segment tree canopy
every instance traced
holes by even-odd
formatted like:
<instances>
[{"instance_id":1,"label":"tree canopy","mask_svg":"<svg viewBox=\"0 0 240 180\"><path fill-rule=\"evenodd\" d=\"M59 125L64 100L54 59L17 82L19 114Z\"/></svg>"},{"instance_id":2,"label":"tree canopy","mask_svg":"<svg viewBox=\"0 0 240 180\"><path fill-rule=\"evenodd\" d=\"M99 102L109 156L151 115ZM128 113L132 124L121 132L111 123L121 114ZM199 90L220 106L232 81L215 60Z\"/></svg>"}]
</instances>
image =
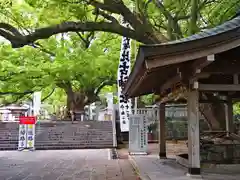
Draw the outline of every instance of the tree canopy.
<instances>
[{"instance_id":1,"label":"tree canopy","mask_svg":"<svg viewBox=\"0 0 240 180\"><path fill-rule=\"evenodd\" d=\"M1 3L2 14L4 19L0 25L0 35L9 40L13 47L21 47L35 42L40 39L46 39L55 34L69 32L85 32L102 31L127 36L140 42L149 44L154 43L160 43L164 41L180 38L197 32L202 29L214 26L228 19L236 13L239 4L239 0L185 0L104 0L100 1L96 0L13 0ZM121 17L131 24L131 28L127 28L121 25Z\"/></svg>"},{"instance_id":2,"label":"tree canopy","mask_svg":"<svg viewBox=\"0 0 240 180\"><path fill-rule=\"evenodd\" d=\"M99 33L94 42L90 47L86 49L79 46L80 43L76 39L77 37L73 35L68 37L68 40L65 39L63 44L61 39L59 40L55 37L50 38L44 45L44 47L54 52L54 56L45 53L38 49L27 46L19 49L13 49L8 45L1 46L1 55L2 59L1 64L1 75L0 73L1 80L0 84L2 95L12 94L17 95L31 94L32 92L42 90L47 88L49 90L54 87L61 88L66 91L70 87L74 92L79 91L86 93L91 93L94 99L103 86L108 84L110 85L115 83L118 58L119 46L119 38L112 36L112 44L115 40L115 46L109 43L108 37L103 34Z\"/></svg>"}]
</instances>

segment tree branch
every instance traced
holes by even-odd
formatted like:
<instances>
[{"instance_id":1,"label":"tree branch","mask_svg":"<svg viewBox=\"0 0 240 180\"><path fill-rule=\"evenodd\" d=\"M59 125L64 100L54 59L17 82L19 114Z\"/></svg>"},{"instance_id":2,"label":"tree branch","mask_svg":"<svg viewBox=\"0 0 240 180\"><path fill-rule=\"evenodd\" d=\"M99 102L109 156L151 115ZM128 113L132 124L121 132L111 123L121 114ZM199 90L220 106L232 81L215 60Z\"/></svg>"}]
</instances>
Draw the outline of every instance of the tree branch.
<instances>
[{"instance_id":1,"label":"tree branch","mask_svg":"<svg viewBox=\"0 0 240 180\"><path fill-rule=\"evenodd\" d=\"M2 103L4 105L0 105L0 107L7 106L15 103L22 99L24 96L25 98L25 94L21 94L23 95L19 95L19 97L18 97L14 100L10 102L8 101L7 103L6 101Z\"/></svg>"},{"instance_id":2,"label":"tree branch","mask_svg":"<svg viewBox=\"0 0 240 180\"><path fill-rule=\"evenodd\" d=\"M122 0L105 0L103 1L105 2L101 3L95 0L88 0L87 4L88 2L88 4L100 9L102 9L102 10L117 14L121 14L121 12L119 8L120 7L118 6L123 4Z\"/></svg>"},{"instance_id":3,"label":"tree branch","mask_svg":"<svg viewBox=\"0 0 240 180\"><path fill-rule=\"evenodd\" d=\"M84 39L84 37L78 32L76 32L76 33L85 44L85 47L88 48L90 43L88 40Z\"/></svg>"},{"instance_id":4,"label":"tree branch","mask_svg":"<svg viewBox=\"0 0 240 180\"><path fill-rule=\"evenodd\" d=\"M0 23L0 27L11 33L13 36L17 36L21 37L22 35L16 28L9 24L5 23Z\"/></svg>"},{"instance_id":5,"label":"tree branch","mask_svg":"<svg viewBox=\"0 0 240 180\"><path fill-rule=\"evenodd\" d=\"M52 90L48 95L41 99L42 103L43 102L51 96L54 92L56 88L53 88Z\"/></svg>"},{"instance_id":6,"label":"tree branch","mask_svg":"<svg viewBox=\"0 0 240 180\"><path fill-rule=\"evenodd\" d=\"M190 20L189 33L190 33L189 35L195 34L198 30L197 23L199 12L199 0L191 0L191 16Z\"/></svg>"},{"instance_id":7,"label":"tree branch","mask_svg":"<svg viewBox=\"0 0 240 180\"><path fill-rule=\"evenodd\" d=\"M167 10L161 1L162 0L154 0L154 1L156 5L160 10L167 20L170 16L171 17L173 18L169 11L167 11Z\"/></svg>"},{"instance_id":8,"label":"tree branch","mask_svg":"<svg viewBox=\"0 0 240 180\"><path fill-rule=\"evenodd\" d=\"M201 11L206 5L217 2L218 1L220 0L204 0L203 2L199 4L198 9L198 11Z\"/></svg>"},{"instance_id":9,"label":"tree branch","mask_svg":"<svg viewBox=\"0 0 240 180\"><path fill-rule=\"evenodd\" d=\"M159 0L154 0L155 5L158 7L161 12L165 17L166 18L168 23L168 27L167 29L168 35L171 40L173 40L177 38L181 38L183 36L182 33L182 32L178 23L178 19L175 19L171 14L165 7L161 1ZM177 37L176 35L177 33Z\"/></svg>"},{"instance_id":10,"label":"tree branch","mask_svg":"<svg viewBox=\"0 0 240 180\"><path fill-rule=\"evenodd\" d=\"M102 82L99 87L97 87L94 91L94 93L97 97L103 87L107 86L107 85L111 86L109 85L117 84L117 81L115 80L106 80Z\"/></svg>"},{"instance_id":11,"label":"tree branch","mask_svg":"<svg viewBox=\"0 0 240 180\"><path fill-rule=\"evenodd\" d=\"M177 20L177 21L182 20L186 20L190 18L190 15L187 15L183 16L178 16L173 18Z\"/></svg>"},{"instance_id":12,"label":"tree branch","mask_svg":"<svg viewBox=\"0 0 240 180\"><path fill-rule=\"evenodd\" d=\"M73 92L72 86L71 82L67 81L68 82L62 81L58 82L55 84L60 88L64 89L66 93L71 92Z\"/></svg>"},{"instance_id":13,"label":"tree branch","mask_svg":"<svg viewBox=\"0 0 240 180\"><path fill-rule=\"evenodd\" d=\"M100 15L107 20L108 20L113 23L118 24L119 24L117 20L112 16L97 8L96 8L94 12L92 13L95 15Z\"/></svg>"},{"instance_id":14,"label":"tree branch","mask_svg":"<svg viewBox=\"0 0 240 180\"><path fill-rule=\"evenodd\" d=\"M32 46L34 48L36 48L45 53L50 55L54 57L56 56L56 54L44 48L43 47L42 45L36 42L37 43L33 43L29 45Z\"/></svg>"},{"instance_id":15,"label":"tree branch","mask_svg":"<svg viewBox=\"0 0 240 180\"><path fill-rule=\"evenodd\" d=\"M10 33L6 31L7 30L0 26L0 35L2 36L11 42L13 48L19 48L32 43L40 39L46 39L53 35L60 33L73 32L97 31L101 31L113 33L128 37L132 39L134 39L140 42L147 44L153 43L153 41L148 37L141 34L136 33L135 31L127 28L120 25L117 25L113 23L103 22L79 22L67 21L69 22L64 22L60 24L43 28L36 29L33 33L26 35L19 37L21 36L14 36Z\"/></svg>"},{"instance_id":16,"label":"tree branch","mask_svg":"<svg viewBox=\"0 0 240 180\"><path fill-rule=\"evenodd\" d=\"M0 92L0 95L25 95L34 93L34 91L30 91L20 92L14 92L10 91L8 92Z\"/></svg>"},{"instance_id":17,"label":"tree branch","mask_svg":"<svg viewBox=\"0 0 240 180\"><path fill-rule=\"evenodd\" d=\"M157 33L153 31L154 29L151 24L145 24L143 20L144 19L143 17L139 17L138 14L133 13L128 7L126 7L122 0L104 0L104 3L101 3L94 0L90 0L89 4L90 4L95 7L103 10L106 11L120 15L122 15L125 21L127 21L135 31L136 36L137 34L141 35L142 38L147 39L148 39L149 42L147 43L142 40L140 41L138 39L134 39L140 42L147 44L149 44L165 42L168 39L161 33ZM122 34L121 34L119 35L126 36ZM127 36L130 38L132 37Z\"/></svg>"}]
</instances>

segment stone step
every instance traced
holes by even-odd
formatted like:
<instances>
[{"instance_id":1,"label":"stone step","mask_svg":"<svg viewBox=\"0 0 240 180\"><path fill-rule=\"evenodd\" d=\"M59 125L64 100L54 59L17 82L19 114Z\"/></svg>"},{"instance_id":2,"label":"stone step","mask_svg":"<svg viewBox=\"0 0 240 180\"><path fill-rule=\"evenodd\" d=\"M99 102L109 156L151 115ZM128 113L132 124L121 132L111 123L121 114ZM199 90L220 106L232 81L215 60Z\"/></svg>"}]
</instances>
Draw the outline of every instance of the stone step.
<instances>
[{"instance_id":1,"label":"stone step","mask_svg":"<svg viewBox=\"0 0 240 180\"><path fill-rule=\"evenodd\" d=\"M18 142L13 142L15 143L1 143L0 146L10 146L18 144Z\"/></svg>"},{"instance_id":2,"label":"stone step","mask_svg":"<svg viewBox=\"0 0 240 180\"><path fill-rule=\"evenodd\" d=\"M47 122L41 123L36 125L36 135L35 142L36 148L49 149L71 149L78 148L111 147L113 146L112 127L112 122L110 121L101 122L95 121L78 122L73 124L69 122ZM0 149L17 149L18 143L18 123L8 124L0 124Z\"/></svg>"},{"instance_id":3,"label":"stone step","mask_svg":"<svg viewBox=\"0 0 240 180\"><path fill-rule=\"evenodd\" d=\"M87 134L94 134L92 135L96 134L95 135L101 134L112 133L112 131L103 131L99 132L93 131L94 132L88 131L90 132L84 131L85 132L81 131L83 132L63 132L65 133L59 132L41 132L44 133L47 135L71 135L76 136L74 135L79 135L84 134L82 135Z\"/></svg>"},{"instance_id":4,"label":"stone step","mask_svg":"<svg viewBox=\"0 0 240 180\"><path fill-rule=\"evenodd\" d=\"M103 143L72 143L68 142L70 143L45 143L35 144L36 147L41 146L72 146L77 145L75 146L80 146L85 145L83 146L89 145L90 147L95 145L108 146L110 145L111 146L113 145L112 142L101 144ZM13 144L12 146L14 146Z\"/></svg>"},{"instance_id":5,"label":"stone step","mask_svg":"<svg viewBox=\"0 0 240 180\"><path fill-rule=\"evenodd\" d=\"M18 149L18 144L14 145L10 145L2 146L1 144L0 149L1 150L14 149Z\"/></svg>"},{"instance_id":6,"label":"stone step","mask_svg":"<svg viewBox=\"0 0 240 180\"><path fill-rule=\"evenodd\" d=\"M65 145L61 144L44 144L40 145L35 145L36 150L37 149L41 147L52 147L52 149L56 148L55 149L63 147L66 148L71 149L73 147L83 148L90 147L88 148L95 147L112 147L112 144L63 144ZM18 146L12 146L10 147L5 147L8 148L15 148ZM2 148L4 148L3 146Z\"/></svg>"},{"instance_id":7,"label":"stone step","mask_svg":"<svg viewBox=\"0 0 240 180\"><path fill-rule=\"evenodd\" d=\"M18 143L18 140L13 140L15 141L0 141L0 145L5 144L14 144Z\"/></svg>"},{"instance_id":8,"label":"stone step","mask_svg":"<svg viewBox=\"0 0 240 180\"><path fill-rule=\"evenodd\" d=\"M66 132L68 131L64 132L59 132L55 131L49 132L45 131L47 132L41 132L47 134L47 135L51 134L55 135L53 134L60 135L72 135L76 136L74 135L89 134L97 134L95 135L99 134L112 133L112 131L88 131L74 132Z\"/></svg>"},{"instance_id":9,"label":"stone step","mask_svg":"<svg viewBox=\"0 0 240 180\"><path fill-rule=\"evenodd\" d=\"M110 131L106 132L100 132L98 133L94 132L90 133L92 132L87 132L83 133L85 132L79 133L68 133L70 134L64 133L45 133L42 135L49 136L64 136L68 137L75 136L73 137L80 136L90 136L90 135L94 136L103 135L110 134L113 132L109 132ZM40 137L40 134L39 135Z\"/></svg>"},{"instance_id":10,"label":"stone step","mask_svg":"<svg viewBox=\"0 0 240 180\"><path fill-rule=\"evenodd\" d=\"M4 151L17 150L19 148L17 147L0 147L0 151Z\"/></svg>"},{"instance_id":11,"label":"stone step","mask_svg":"<svg viewBox=\"0 0 240 180\"><path fill-rule=\"evenodd\" d=\"M1 136L0 139L3 139L8 138L6 139L13 137L14 138L18 137L18 133L17 135L5 136Z\"/></svg>"},{"instance_id":12,"label":"stone step","mask_svg":"<svg viewBox=\"0 0 240 180\"><path fill-rule=\"evenodd\" d=\"M98 145L92 146L91 147L88 145L86 146L46 146L36 147L36 150L58 150L62 149L60 150L73 149L90 149L88 148L95 149L108 149L113 147L111 145L107 146Z\"/></svg>"},{"instance_id":13,"label":"stone step","mask_svg":"<svg viewBox=\"0 0 240 180\"><path fill-rule=\"evenodd\" d=\"M113 145L112 142L100 143L98 143L94 142L96 143L91 142L87 143L86 142L78 143L74 142L70 142L66 143L68 142L62 143L57 142L55 143L51 143L47 142L49 143L35 143L35 145L36 147L41 146L72 146L77 145L75 146L80 146L85 145L83 146L89 145L89 147L96 145L107 146L111 146Z\"/></svg>"},{"instance_id":14,"label":"stone step","mask_svg":"<svg viewBox=\"0 0 240 180\"><path fill-rule=\"evenodd\" d=\"M75 149L92 148L112 148L112 143L104 144L85 144L68 143L64 144L35 144L35 148L38 150L39 149L70 149ZM18 148L18 144L12 144L14 145L10 145L4 146L0 145L0 150L17 150Z\"/></svg>"},{"instance_id":15,"label":"stone step","mask_svg":"<svg viewBox=\"0 0 240 180\"><path fill-rule=\"evenodd\" d=\"M66 138L50 138L52 139L46 138L47 139L41 138L36 138L35 140L40 142L43 141L62 141L60 140L67 141L76 141L91 140L99 141L110 140L112 141L113 138L111 137L106 137L90 138L92 137L86 138L68 138L64 137ZM18 138L14 139L4 139L0 140L0 143L4 143L17 142L18 140Z\"/></svg>"}]
</instances>

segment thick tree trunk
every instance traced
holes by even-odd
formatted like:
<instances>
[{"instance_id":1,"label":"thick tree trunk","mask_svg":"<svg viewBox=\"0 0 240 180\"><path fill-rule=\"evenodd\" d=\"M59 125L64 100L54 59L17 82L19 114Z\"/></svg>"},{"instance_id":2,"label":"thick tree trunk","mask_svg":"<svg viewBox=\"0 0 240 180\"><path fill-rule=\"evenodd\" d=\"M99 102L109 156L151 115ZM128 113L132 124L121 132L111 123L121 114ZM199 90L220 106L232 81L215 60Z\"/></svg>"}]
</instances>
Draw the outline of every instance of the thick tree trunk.
<instances>
[{"instance_id":1,"label":"thick tree trunk","mask_svg":"<svg viewBox=\"0 0 240 180\"><path fill-rule=\"evenodd\" d=\"M202 104L200 106L200 110L203 115L205 118L209 126L209 129L212 130L225 130L226 128L225 113L225 109L224 104L219 101L219 96L215 96L212 94L206 94L202 96L202 98L210 100L210 99L214 101L214 103L210 103Z\"/></svg>"},{"instance_id":2,"label":"thick tree trunk","mask_svg":"<svg viewBox=\"0 0 240 180\"><path fill-rule=\"evenodd\" d=\"M225 110L223 104L217 103L213 103L215 104L201 104L200 106L200 110L203 115L204 116L206 121L208 125L210 130L225 130L226 125L225 120Z\"/></svg>"},{"instance_id":3,"label":"thick tree trunk","mask_svg":"<svg viewBox=\"0 0 240 180\"><path fill-rule=\"evenodd\" d=\"M86 95L85 97L84 93L78 92L68 91L67 94L67 109L68 113L67 113L70 117L73 122L76 118L75 116L76 114L77 113L82 113L83 115L84 111L84 108L86 104Z\"/></svg>"}]
</instances>

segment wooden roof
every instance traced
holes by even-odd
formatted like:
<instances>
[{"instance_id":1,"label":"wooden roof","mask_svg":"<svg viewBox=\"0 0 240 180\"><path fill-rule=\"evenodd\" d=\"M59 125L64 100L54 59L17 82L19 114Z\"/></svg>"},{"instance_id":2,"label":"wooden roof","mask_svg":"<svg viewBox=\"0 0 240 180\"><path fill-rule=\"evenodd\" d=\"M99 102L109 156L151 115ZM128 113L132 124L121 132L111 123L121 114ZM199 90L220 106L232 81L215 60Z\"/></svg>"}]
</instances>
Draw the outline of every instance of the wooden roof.
<instances>
[{"instance_id":1,"label":"wooden roof","mask_svg":"<svg viewBox=\"0 0 240 180\"><path fill-rule=\"evenodd\" d=\"M236 54L237 50L236 50L240 45L240 16L238 16L233 19L221 25L214 28L202 31L202 32L186 38L166 43L154 45L146 45L140 46L138 52L135 64L127 82L124 87L124 93L130 98L153 93L160 94L163 89L164 84L170 79L174 79L177 73L181 73L189 77L189 76L196 65L209 66L211 61L206 62L206 59L213 56L220 57L218 56L230 57L225 52L233 50L231 54ZM233 67L236 66L236 62L231 63L228 60L230 59L220 60L222 58L217 58L218 62L214 62L213 66L219 66L219 63L224 68L226 68L226 63L230 63Z\"/></svg>"}]
</instances>

